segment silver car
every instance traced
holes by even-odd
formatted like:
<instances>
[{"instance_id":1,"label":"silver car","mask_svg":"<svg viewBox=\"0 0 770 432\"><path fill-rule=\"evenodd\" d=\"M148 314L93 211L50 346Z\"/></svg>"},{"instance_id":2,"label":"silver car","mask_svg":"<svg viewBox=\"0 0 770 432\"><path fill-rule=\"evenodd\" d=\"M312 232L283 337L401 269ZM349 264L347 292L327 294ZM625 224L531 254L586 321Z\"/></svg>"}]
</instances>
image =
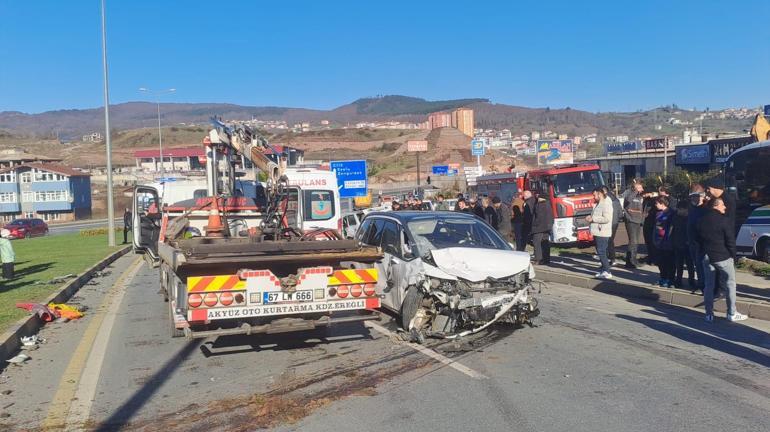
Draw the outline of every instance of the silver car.
<instances>
[{"instance_id":1,"label":"silver car","mask_svg":"<svg viewBox=\"0 0 770 432\"><path fill-rule=\"evenodd\" d=\"M400 211L384 213L371 213L364 218L356 234L358 242L382 248L384 259L376 265L380 273L378 289L384 295L382 306L398 314L401 326L420 342L426 337L455 338L480 331L496 322L527 323L539 313L532 283L534 272L528 253L515 251L495 230L475 216L457 212Z\"/></svg>"}]
</instances>

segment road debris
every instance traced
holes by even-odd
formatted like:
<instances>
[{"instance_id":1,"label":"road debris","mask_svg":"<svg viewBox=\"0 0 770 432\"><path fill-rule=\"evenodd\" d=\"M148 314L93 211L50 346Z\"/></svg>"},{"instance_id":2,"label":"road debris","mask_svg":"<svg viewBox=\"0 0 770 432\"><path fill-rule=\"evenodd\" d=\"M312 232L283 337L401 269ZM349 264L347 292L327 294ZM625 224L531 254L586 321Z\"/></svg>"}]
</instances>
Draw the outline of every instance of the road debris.
<instances>
[{"instance_id":1,"label":"road debris","mask_svg":"<svg viewBox=\"0 0 770 432\"><path fill-rule=\"evenodd\" d=\"M19 366L32 358L27 355L23 353L21 353L14 357L7 360L5 360L9 363L14 364Z\"/></svg>"},{"instance_id":2,"label":"road debris","mask_svg":"<svg viewBox=\"0 0 770 432\"><path fill-rule=\"evenodd\" d=\"M66 274L66 275L55 277L48 281L48 284L53 285L60 284L65 282L69 279L75 278L77 276L74 274Z\"/></svg>"}]
</instances>

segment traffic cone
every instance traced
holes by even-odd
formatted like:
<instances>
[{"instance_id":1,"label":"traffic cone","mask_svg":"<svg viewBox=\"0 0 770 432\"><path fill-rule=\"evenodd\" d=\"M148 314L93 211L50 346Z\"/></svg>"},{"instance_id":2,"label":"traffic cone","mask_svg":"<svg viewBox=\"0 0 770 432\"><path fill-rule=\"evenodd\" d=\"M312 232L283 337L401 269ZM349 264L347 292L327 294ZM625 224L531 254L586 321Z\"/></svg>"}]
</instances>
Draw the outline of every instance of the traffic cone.
<instances>
[{"instance_id":1,"label":"traffic cone","mask_svg":"<svg viewBox=\"0 0 770 432\"><path fill-rule=\"evenodd\" d=\"M224 237L223 233L224 229L218 205L218 197L212 197L212 203L208 218L208 224L204 228L207 237Z\"/></svg>"}]
</instances>

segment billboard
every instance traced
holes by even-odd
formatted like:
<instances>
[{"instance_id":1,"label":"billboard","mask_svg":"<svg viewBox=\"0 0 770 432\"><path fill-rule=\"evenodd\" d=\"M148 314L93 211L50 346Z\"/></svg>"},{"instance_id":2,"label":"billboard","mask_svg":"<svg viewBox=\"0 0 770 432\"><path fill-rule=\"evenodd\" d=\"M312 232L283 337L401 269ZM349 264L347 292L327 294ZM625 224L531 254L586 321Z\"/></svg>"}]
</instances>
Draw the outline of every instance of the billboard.
<instances>
[{"instance_id":1,"label":"billboard","mask_svg":"<svg viewBox=\"0 0 770 432\"><path fill-rule=\"evenodd\" d=\"M367 196L368 190L367 184L368 178L367 164L365 160L351 160L347 161L331 161L330 164L331 169L335 174L337 178L339 191L341 198L350 198Z\"/></svg>"},{"instance_id":2,"label":"billboard","mask_svg":"<svg viewBox=\"0 0 770 432\"><path fill-rule=\"evenodd\" d=\"M711 162L711 153L709 144L700 144L698 145L681 145L675 147L675 161L676 165L708 164Z\"/></svg>"},{"instance_id":3,"label":"billboard","mask_svg":"<svg viewBox=\"0 0 770 432\"><path fill-rule=\"evenodd\" d=\"M538 165L570 164L574 162L574 153L573 142L570 138L566 140L537 140L537 155Z\"/></svg>"},{"instance_id":4,"label":"billboard","mask_svg":"<svg viewBox=\"0 0 770 432\"><path fill-rule=\"evenodd\" d=\"M482 140L472 140L471 143L471 155L474 156L484 156L485 154L485 150L484 141Z\"/></svg>"},{"instance_id":5,"label":"billboard","mask_svg":"<svg viewBox=\"0 0 770 432\"><path fill-rule=\"evenodd\" d=\"M645 150L649 150L666 149L666 138L657 138L655 139L649 139L643 141L644 147Z\"/></svg>"},{"instance_id":6,"label":"billboard","mask_svg":"<svg viewBox=\"0 0 770 432\"><path fill-rule=\"evenodd\" d=\"M606 147L607 153L629 152L639 150L639 141L627 141L625 142L616 142L608 143Z\"/></svg>"},{"instance_id":7,"label":"billboard","mask_svg":"<svg viewBox=\"0 0 770 432\"><path fill-rule=\"evenodd\" d=\"M407 152L426 152L428 149L428 140L408 140L407 143Z\"/></svg>"},{"instance_id":8,"label":"billboard","mask_svg":"<svg viewBox=\"0 0 770 432\"><path fill-rule=\"evenodd\" d=\"M724 163L729 155L734 151L744 146L754 142L754 138L751 136L743 136L739 137L716 139L708 141L710 147L713 163Z\"/></svg>"},{"instance_id":9,"label":"billboard","mask_svg":"<svg viewBox=\"0 0 770 432\"><path fill-rule=\"evenodd\" d=\"M459 175L459 173L461 169L461 165L458 163L451 163L449 164L448 165L448 170L447 175L450 176L454 176Z\"/></svg>"}]
</instances>

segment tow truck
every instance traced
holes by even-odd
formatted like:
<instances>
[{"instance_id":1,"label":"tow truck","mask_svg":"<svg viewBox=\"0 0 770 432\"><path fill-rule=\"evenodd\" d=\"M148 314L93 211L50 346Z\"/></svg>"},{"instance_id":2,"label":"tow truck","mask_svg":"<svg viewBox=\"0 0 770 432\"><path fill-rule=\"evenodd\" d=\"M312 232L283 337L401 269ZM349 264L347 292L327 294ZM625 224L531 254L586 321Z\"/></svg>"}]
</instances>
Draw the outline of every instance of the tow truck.
<instances>
[{"instance_id":1,"label":"tow truck","mask_svg":"<svg viewBox=\"0 0 770 432\"><path fill-rule=\"evenodd\" d=\"M206 150L207 195L173 203L162 203L155 187L139 186L135 187L133 205L133 249L159 270L160 293L168 304L169 328L172 337L200 338L238 334L280 333L308 330L335 324L376 319L381 297L376 288L379 276L374 263L383 257L380 249L343 239L336 228L340 217L339 194L334 174L287 168L287 161L280 156L271 160L264 153L278 154L263 136L246 126L212 119L214 126L203 140ZM249 159L256 169L267 174L266 203L260 205L255 198L237 193L235 163L241 155Z\"/></svg>"}]
</instances>

